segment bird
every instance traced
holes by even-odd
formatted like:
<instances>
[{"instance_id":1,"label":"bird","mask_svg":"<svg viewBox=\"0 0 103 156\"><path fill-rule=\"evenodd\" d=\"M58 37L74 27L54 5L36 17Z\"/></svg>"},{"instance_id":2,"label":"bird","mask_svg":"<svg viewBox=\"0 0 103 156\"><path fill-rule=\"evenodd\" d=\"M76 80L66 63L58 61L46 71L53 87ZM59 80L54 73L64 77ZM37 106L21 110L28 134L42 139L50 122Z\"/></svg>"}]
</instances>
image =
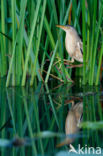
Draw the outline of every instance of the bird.
<instances>
[{"instance_id":1,"label":"bird","mask_svg":"<svg viewBox=\"0 0 103 156\"><path fill-rule=\"evenodd\" d=\"M79 126L82 121L83 117L83 102L79 102L75 104L72 104L72 106L70 110L68 112L65 123L65 133L67 137L65 137L67 138L60 143L56 145L58 146L56 147L62 147L60 146L68 145L74 142L75 141L75 137L69 137L74 135L77 134L80 129Z\"/></svg>"},{"instance_id":2,"label":"bird","mask_svg":"<svg viewBox=\"0 0 103 156\"><path fill-rule=\"evenodd\" d=\"M60 28L66 32L65 42L65 46L68 53L71 58L71 60L69 62L73 63L74 61L75 60L79 62L82 62L83 64L83 43L76 30L73 26L69 25L56 25L56 27Z\"/></svg>"}]
</instances>

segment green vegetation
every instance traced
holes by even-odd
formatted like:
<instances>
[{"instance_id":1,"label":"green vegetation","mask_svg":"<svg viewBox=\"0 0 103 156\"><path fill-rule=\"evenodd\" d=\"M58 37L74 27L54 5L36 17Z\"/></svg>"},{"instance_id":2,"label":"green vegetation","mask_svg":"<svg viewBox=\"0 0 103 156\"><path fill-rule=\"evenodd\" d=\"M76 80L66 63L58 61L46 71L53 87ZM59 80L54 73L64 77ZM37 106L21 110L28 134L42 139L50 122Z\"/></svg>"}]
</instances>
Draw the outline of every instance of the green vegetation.
<instances>
[{"instance_id":1,"label":"green vegetation","mask_svg":"<svg viewBox=\"0 0 103 156\"><path fill-rule=\"evenodd\" d=\"M83 39L83 67L75 69L75 76L81 76L82 78L81 84L97 85L100 84L100 77L101 69L103 54L103 32L102 28L103 24L103 0L90 0L81 0L77 1L73 0L66 1L62 0L30 0L16 0L18 1L11 0L9 1L5 0L1 0L0 7L0 77L6 76L6 87L11 86L25 86L29 78L29 85L32 86L35 78L38 81L42 81L47 83L51 76L55 78L64 83L68 82L72 82L74 70L67 67L70 66L65 64L64 59L69 60L70 59L65 49L65 45L64 41L65 33L61 30L56 28L55 24L61 24L63 25L68 24L68 18L71 25L75 27L79 34L81 34ZM76 65L81 63L75 62Z\"/></svg>"}]
</instances>

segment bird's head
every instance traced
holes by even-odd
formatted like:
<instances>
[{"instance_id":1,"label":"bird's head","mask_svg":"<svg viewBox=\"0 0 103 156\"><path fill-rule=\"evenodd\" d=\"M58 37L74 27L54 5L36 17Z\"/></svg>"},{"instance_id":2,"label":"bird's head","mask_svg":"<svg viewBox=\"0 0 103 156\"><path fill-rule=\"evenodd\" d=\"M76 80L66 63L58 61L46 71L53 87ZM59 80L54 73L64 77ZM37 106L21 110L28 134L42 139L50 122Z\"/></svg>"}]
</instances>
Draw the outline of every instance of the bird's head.
<instances>
[{"instance_id":1,"label":"bird's head","mask_svg":"<svg viewBox=\"0 0 103 156\"><path fill-rule=\"evenodd\" d=\"M66 32L70 31L74 28L72 26L68 25L56 25L56 27L60 28Z\"/></svg>"}]
</instances>

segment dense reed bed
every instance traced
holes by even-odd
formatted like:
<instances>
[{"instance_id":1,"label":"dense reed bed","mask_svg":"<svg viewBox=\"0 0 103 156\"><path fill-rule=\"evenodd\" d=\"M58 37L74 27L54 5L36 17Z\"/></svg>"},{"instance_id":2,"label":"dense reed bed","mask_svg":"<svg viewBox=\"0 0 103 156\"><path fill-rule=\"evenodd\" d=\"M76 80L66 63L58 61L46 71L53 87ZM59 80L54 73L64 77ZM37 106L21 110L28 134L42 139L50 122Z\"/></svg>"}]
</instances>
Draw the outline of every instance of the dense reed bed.
<instances>
[{"instance_id":1,"label":"dense reed bed","mask_svg":"<svg viewBox=\"0 0 103 156\"><path fill-rule=\"evenodd\" d=\"M30 0L21 0L17 1L11 0L1 0L0 5L0 68L0 77L6 76L6 86L25 86L29 77L29 83L31 87L34 83L34 79L38 81L42 81L47 83L51 76L52 77L62 82L74 82L71 80L75 77L81 76L82 78L81 84L97 85L100 84L100 78L102 79L101 69L103 53L103 33L102 29L103 21L102 15L103 15L103 0L96 1L98 0L77 0L79 1L71 0L66 1L62 0ZM64 39L65 35L62 31L56 28L55 24L60 24L64 25L69 23L68 22L73 26L74 26L83 39L83 67L74 69L75 68L68 68L69 65L65 64L64 60L68 60L70 59L65 49ZM73 64L79 64L77 61Z\"/></svg>"}]
</instances>

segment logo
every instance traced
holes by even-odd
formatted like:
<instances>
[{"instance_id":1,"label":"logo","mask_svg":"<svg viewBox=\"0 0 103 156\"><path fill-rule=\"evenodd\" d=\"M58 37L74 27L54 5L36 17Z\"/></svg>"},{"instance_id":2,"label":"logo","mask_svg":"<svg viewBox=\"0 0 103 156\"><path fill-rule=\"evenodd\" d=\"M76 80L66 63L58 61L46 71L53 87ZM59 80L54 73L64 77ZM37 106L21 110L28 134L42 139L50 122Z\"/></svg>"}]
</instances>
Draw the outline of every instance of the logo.
<instances>
[{"instance_id":1,"label":"logo","mask_svg":"<svg viewBox=\"0 0 103 156\"><path fill-rule=\"evenodd\" d=\"M78 144L78 148L76 149L74 148L72 144L70 144L70 148L69 153L74 152L72 153L79 154L94 154L98 155L102 154L102 149L99 147L93 148L95 147L89 147L86 145L83 147L82 148L80 144Z\"/></svg>"}]
</instances>

